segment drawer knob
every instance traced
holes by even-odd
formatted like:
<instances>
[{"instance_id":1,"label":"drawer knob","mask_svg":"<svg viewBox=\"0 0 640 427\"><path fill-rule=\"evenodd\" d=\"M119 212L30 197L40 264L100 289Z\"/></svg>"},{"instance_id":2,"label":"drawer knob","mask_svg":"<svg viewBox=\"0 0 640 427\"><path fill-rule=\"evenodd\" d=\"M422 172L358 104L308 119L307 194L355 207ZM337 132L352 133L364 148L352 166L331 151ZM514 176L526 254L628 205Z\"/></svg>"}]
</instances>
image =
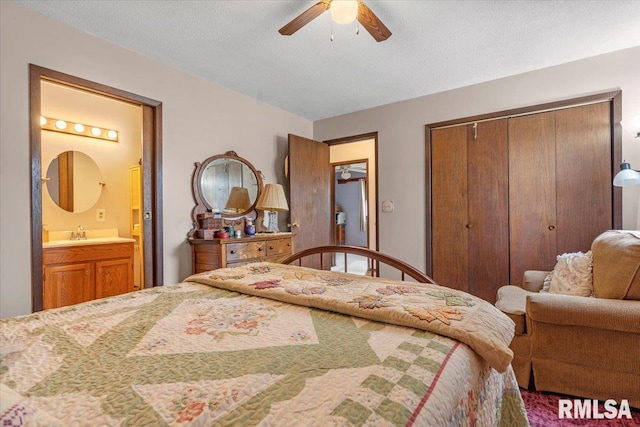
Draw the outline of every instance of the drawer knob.
<instances>
[{"instance_id":1,"label":"drawer knob","mask_svg":"<svg viewBox=\"0 0 640 427\"><path fill-rule=\"evenodd\" d=\"M259 247L258 250L259 252L263 251L264 248L263 247Z\"/></svg>"},{"instance_id":2,"label":"drawer knob","mask_svg":"<svg viewBox=\"0 0 640 427\"><path fill-rule=\"evenodd\" d=\"M269 249L273 250L274 248L274 246L269 246Z\"/></svg>"},{"instance_id":3,"label":"drawer knob","mask_svg":"<svg viewBox=\"0 0 640 427\"><path fill-rule=\"evenodd\" d=\"M554 225L549 225L548 228L550 230L555 230L556 226Z\"/></svg>"},{"instance_id":4,"label":"drawer knob","mask_svg":"<svg viewBox=\"0 0 640 427\"><path fill-rule=\"evenodd\" d=\"M234 249L230 251L231 254L235 254L236 252L236 250Z\"/></svg>"}]
</instances>

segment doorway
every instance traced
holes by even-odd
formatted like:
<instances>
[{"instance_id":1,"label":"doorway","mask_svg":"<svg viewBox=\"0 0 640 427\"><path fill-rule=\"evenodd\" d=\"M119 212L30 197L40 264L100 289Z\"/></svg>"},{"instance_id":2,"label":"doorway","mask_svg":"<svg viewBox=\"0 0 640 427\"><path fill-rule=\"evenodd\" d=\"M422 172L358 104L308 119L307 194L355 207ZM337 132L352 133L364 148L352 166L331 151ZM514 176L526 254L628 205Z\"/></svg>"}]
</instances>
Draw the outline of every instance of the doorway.
<instances>
[{"instance_id":1,"label":"doorway","mask_svg":"<svg viewBox=\"0 0 640 427\"><path fill-rule=\"evenodd\" d=\"M122 152L125 144L110 141L103 145L86 145L82 148L69 151L79 158L82 151L94 150L93 157L102 158L103 163L109 157L110 166L127 172L113 174L112 185L120 179L119 189L126 188L125 207L118 207L124 214L115 209L115 204L123 204L117 198L109 200L108 207L95 210L95 221L104 221L111 211L118 216L125 215L128 229L129 211L134 212L133 206L129 206L129 188L133 188L129 177L135 177L133 169L138 166L137 182L141 197L137 212L139 219L136 225L132 216L131 230L119 230L121 237L136 237L138 252L137 267L138 277L135 281L140 288L162 285L162 232L161 165L161 103L154 100L45 68L30 64L30 115L32 216L31 221L32 251L32 312L43 310L43 284L42 247L43 235L43 215L51 217L50 212L56 212L68 221L86 222L95 209L89 209L89 214L76 213L75 209L68 210L69 204L54 206L55 197L44 198L43 193L51 194L50 190L42 185L48 185L47 171L59 154L43 144L41 119L44 99L57 91L84 99L87 103L81 102L80 108L86 108L90 101L99 99L107 105L117 105L139 117L134 139L140 141L134 152L124 157L109 156L109 150ZM65 135L56 136L82 140L85 144L89 138ZM104 188L109 184L100 179L100 186ZM54 117L73 121L74 117ZM98 127L101 123L86 123ZM98 110L96 117L100 117L102 113ZM111 191L112 195L122 191Z\"/></svg>"},{"instance_id":2,"label":"doorway","mask_svg":"<svg viewBox=\"0 0 640 427\"><path fill-rule=\"evenodd\" d=\"M377 185L378 180L377 149L377 132L324 141L317 141L290 134L288 139L289 153L286 161L289 181L290 217L291 231L295 233L295 244L296 252L318 246L336 243L335 165L363 163L367 163L367 197L368 207L367 248L374 250L379 250L379 231L377 217L378 194ZM314 268L321 268L319 263L315 264L315 259L304 259L303 266Z\"/></svg>"},{"instance_id":3,"label":"doorway","mask_svg":"<svg viewBox=\"0 0 640 427\"><path fill-rule=\"evenodd\" d=\"M333 209L333 243L337 245L344 244L378 250L377 205L377 134L368 134L326 142L329 144L332 175L331 197ZM366 258L352 255L346 257L336 256L332 269L357 274L369 274L372 269Z\"/></svg>"}]
</instances>

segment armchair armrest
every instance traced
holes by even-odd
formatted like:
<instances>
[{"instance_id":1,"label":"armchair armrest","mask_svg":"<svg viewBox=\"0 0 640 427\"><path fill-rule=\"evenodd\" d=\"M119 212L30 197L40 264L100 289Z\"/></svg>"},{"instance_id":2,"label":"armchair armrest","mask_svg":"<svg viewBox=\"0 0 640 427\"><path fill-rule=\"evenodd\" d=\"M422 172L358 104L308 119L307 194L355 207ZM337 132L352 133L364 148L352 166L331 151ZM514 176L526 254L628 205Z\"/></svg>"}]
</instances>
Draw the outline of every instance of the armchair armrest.
<instances>
[{"instance_id":1,"label":"armchair armrest","mask_svg":"<svg viewBox=\"0 0 640 427\"><path fill-rule=\"evenodd\" d=\"M532 294L527 297L526 312L532 322L538 322L550 324L588 327L607 330L636 333L640 333L640 301L628 300L619 300L541 293L543 294Z\"/></svg>"},{"instance_id":2,"label":"armchair armrest","mask_svg":"<svg viewBox=\"0 0 640 427\"><path fill-rule=\"evenodd\" d=\"M532 292L539 292L543 288L544 280L549 273L549 271L528 270L524 272L522 286L526 290Z\"/></svg>"}]
</instances>

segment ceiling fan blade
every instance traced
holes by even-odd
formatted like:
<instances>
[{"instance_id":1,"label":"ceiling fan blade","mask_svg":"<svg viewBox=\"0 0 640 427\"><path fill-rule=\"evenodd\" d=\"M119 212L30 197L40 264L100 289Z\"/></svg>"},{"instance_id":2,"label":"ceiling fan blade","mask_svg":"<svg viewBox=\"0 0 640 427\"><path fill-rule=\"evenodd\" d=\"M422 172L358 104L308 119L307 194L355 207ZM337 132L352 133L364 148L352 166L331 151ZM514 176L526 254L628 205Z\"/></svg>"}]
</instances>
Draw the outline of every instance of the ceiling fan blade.
<instances>
[{"instance_id":1,"label":"ceiling fan blade","mask_svg":"<svg viewBox=\"0 0 640 427\"><path fill-rule=\"evenodd\" d=\"M329 9L331 0L322 0L317 3L302 13L280 29L279 33L283 35L291 35L320 15L324 12Z\"/></svg>"},{"instance_id":2,"label":"ceiling fan blade","mask_svg":"<svg viewBox=\"0 0 640 427\"><path fill-rule=\"evenodd\" d=\"M378 42L384 41L393 34L372 11L360 0L358 2L358 14L357 18L359 22L373 37Z\"/></svg>"}]
</instances>

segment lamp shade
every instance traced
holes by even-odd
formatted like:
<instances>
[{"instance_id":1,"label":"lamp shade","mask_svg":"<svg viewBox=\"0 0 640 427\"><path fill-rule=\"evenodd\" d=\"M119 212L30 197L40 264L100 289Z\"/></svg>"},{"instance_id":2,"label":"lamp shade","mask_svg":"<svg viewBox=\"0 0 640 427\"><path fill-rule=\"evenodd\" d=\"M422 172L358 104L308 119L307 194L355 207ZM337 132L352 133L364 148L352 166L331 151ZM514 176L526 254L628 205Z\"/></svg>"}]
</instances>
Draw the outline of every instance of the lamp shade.
<instances>
[{"instance_id":1,"label":"lamp shade","mask_svg":"<svg viewBox=\"0 0 640 427\"><path fill-rule=\"evenodd\" d=\"M266 184L256 204L256 208L261 210L276 211L288 211L289 209L282 185L278 184Z\"/></svg>"},{"instance_id":2,"label":"lamp shade","mask_svg":"<svg viewBox=\"0 0 640 427\"><path fill-rule=\"evenodd\" d=\"M629 163L623 162L620 166L620 170L614 178L613 183L614 186L623 187L631 186L640 184L640 172L632 169Z\"/></svg>"},{"instance_id":3,"label":"lamp shade","mask_svg":"<svg viewBox=\"0 0 640 427\"><path fill-rule=\"evenodd\" d=\"M225 207L226 210L232 210L236 212L243 212L247 210L251 207L251 204L249 196L248 189L241 187L232 187L230 194Z\"/></svg>"}]
</instances>

